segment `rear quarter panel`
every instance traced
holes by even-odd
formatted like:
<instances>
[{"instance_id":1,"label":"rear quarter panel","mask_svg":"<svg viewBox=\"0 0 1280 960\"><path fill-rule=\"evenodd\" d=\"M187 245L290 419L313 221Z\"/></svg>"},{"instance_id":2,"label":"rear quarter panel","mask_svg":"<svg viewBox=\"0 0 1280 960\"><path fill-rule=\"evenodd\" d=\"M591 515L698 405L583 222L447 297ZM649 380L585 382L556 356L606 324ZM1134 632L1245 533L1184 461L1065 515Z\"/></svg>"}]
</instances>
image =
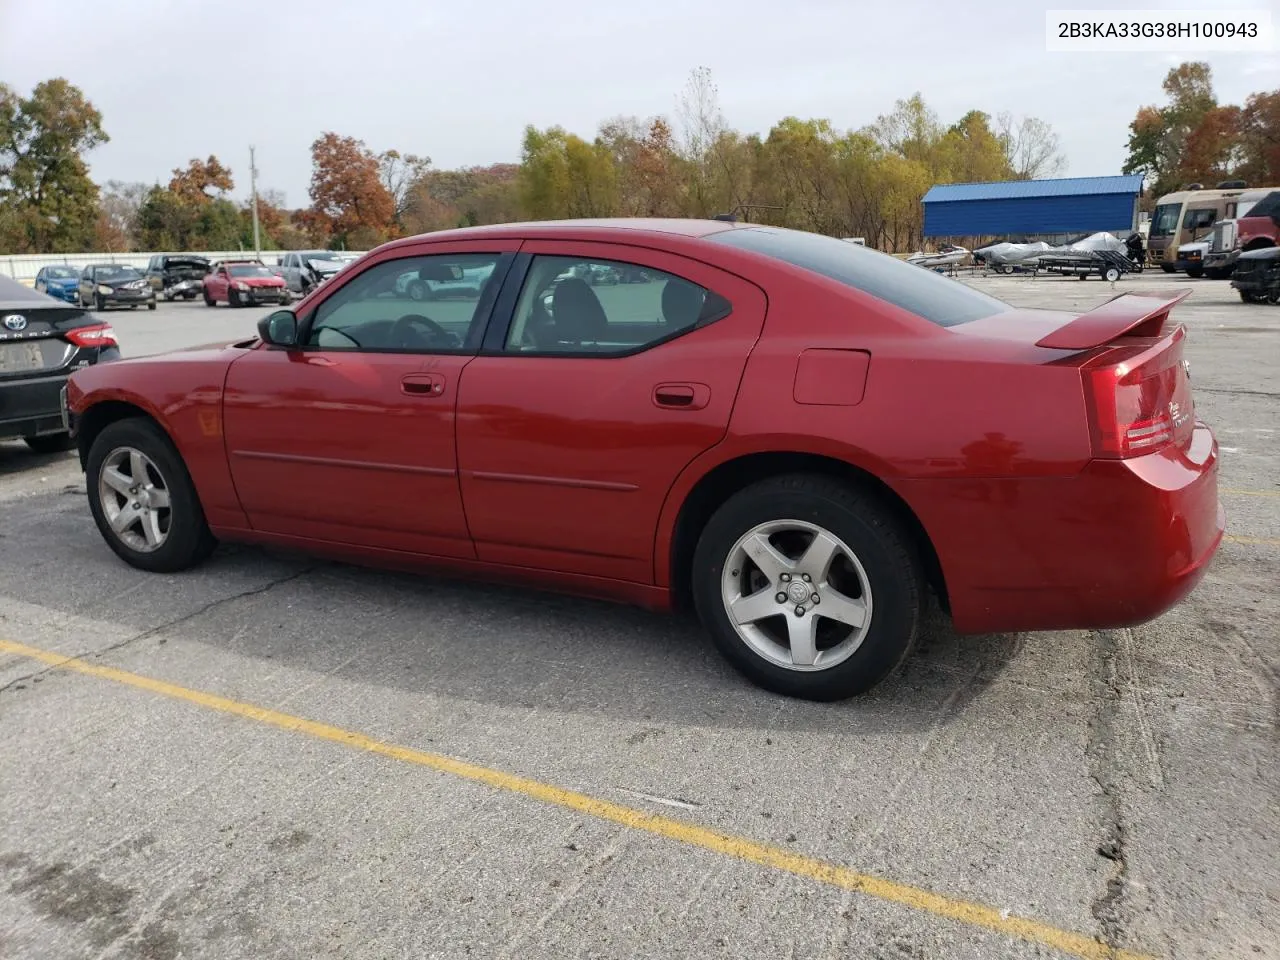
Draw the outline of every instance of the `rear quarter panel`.
<instances>
[{"instance_id":1,"label":"rear quarter panel","mask_svg":"<svg viewBox=\"0 0 1280 960\"><path fill-rule=\"evenodd\" d=\"M981 525L991 503L1007 495L1003 477L1024 481L1077 475L1092 455L1080 374L1075 367L1051 363L1068 353L1036 348L1026 341L972 336L932 324L874 298L835 284L776 282L768 288L769 309L762 337L749 358L728 432L723 442L690 465L672 490L659 532L658 558L667 557L680 505L699 479L723 462L751 453L789 450L841 459L877 477L902 497L934 541L949 583L951 574L986 537ZM822 374L824 365L801 365L801 353L815 347L867 352L865 383L860 394L840 384L820 384L797 390L797 372ZM970 504L971 529L957 538L956 504ZM797 398L840 398L842 402L800 402ZM668 571L658 569L658 583L667 583ZM1018 509L1016 504L1001 503L1000 509Z\"/></svg>"},{"instance_id":2,"label":"rear quarter panel","mask_svg":"<svg viewBox=\"0 0 1280 960\"><path fill-rule=\"evenodd\" d=\"M193 480L211 527L247 527L247 522L236 495L228 465L223 434L222 399L227 370L233 361L246 353L244 348L226 347L174 352L161 357L128 359L78 370L68 381L68 407L80 418L95 405L111 401L134 405L159 423L177 447Z\"/></svg>"}]
</instances>

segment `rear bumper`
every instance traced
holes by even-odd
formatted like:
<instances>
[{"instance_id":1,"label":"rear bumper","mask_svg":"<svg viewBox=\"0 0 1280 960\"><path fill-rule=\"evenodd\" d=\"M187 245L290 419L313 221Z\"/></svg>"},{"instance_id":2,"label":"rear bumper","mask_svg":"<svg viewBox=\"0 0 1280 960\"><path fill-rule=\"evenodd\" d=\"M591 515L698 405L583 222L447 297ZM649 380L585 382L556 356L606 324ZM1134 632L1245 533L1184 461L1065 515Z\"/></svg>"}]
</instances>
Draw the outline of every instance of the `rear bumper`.
<instances>
[{"instance_id":1,"label":"rear bumper","mask_svg":"<svg viewBox=\"0 0 1280 960\"><path fill-rule=\"evenodd\" d=\"M0 439L9 439L61 432L65 429L63 420L61 395L67 381L66 375L7 382L0 382Z\"/></svg>"},{"instance_id":2,"label":"rear bumper","mask_svg":"<svg viewBox=\"0 0 1280 960\"><path fill-rule=\"evenodd\" d=\"M1129 460L1094 460L1075 477L1028 480L930 481L906 485L903 490L930 534L942 565L955 627L961 633L1120 628L1148 622L1182 601L1204 577L1223 537L1226 518L1217 494L1218 445L1209 427L1199 424L1187 450L1157 453ZM948 484L955 489L924 490Z\"/></svg>"}]
</instances>

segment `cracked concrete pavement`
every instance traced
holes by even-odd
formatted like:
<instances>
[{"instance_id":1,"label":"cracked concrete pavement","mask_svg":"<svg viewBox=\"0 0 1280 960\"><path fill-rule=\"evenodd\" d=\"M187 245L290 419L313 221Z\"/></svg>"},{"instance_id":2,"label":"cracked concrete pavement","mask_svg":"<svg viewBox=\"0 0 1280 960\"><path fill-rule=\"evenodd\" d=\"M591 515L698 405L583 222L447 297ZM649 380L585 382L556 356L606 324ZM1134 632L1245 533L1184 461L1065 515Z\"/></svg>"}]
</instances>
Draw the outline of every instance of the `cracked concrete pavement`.
<instances>
[{"instance_id":1,"label":"cracked concrete pavement","mask_svg":"<svg viewBox=\"0 0 1280 960\"><path fill-rule=\"evenodd\" d=\"M1196 594L1157 622L1133 630L957 638L937 616L905 670L865 698L831 706L783 700L750 687L723 665L693 625L630 609L472 583L390 574L246 548L223 547L204 569L178 576L147 575L123 566L94 531L74 457L33 457L21 445L0 444L0 638L502 771L1023 917L1137 952L1175 958L1280 958L1280 638L1279 310L1240 303L1226 283L1150 275L1122 280L1115 289L1195 288L1183 305L1198 408L1219 432L1230 541ZM1072 955L924 909L859 893L414 765L9 653L0 656L0 957L131 958L462 956L1004 958ZM127 353L153 352L252 332L258 311L216 312L185 304L114 317ZM1017 304L1087 308L1114 293L1104 282L999 277L969 280Z\"/></svg>"}]
</instances>

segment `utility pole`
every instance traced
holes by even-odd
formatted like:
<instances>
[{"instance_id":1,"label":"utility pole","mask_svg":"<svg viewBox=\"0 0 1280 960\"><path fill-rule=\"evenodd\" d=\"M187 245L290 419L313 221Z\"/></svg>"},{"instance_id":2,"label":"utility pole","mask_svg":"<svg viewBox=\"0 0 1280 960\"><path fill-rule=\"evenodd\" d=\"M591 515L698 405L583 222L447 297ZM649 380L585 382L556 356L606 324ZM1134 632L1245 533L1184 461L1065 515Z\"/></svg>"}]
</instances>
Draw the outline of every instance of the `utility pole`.
<instances>
[{"instance_id":1,"label":"utility pole","mask_svg":"<svg viewBox=\"0 0 1280 960\"><path fill-rule=\"evenodd\" d=\"M249 148L250 156L251 194L254 246L256 259L261 259L261 251L258 206L258 197L256 189L256 178L257 172L255 164L255 147L251 144Z\"/></svg>"}]
</instances>

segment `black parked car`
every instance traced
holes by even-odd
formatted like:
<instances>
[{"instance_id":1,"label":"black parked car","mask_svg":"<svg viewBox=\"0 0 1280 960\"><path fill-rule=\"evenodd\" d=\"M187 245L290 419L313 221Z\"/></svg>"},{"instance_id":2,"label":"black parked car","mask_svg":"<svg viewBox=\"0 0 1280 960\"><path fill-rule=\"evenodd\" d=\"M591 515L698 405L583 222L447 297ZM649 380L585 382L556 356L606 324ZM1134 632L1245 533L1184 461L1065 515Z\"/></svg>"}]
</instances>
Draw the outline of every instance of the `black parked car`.
<instances>
[{"instance_id":1,"label":"black parked car","mask_svg":"<svg viewBox=\"0 0 1280 960\"><path fill-rule=\"evenodd\" d=\"M69 422L64 419L62 397L68 376L80 367L121 358L112 328L80 308L41 293L0 275L0 440L22 438L35 452L50 453L74 448Z\"/></svg>"},{"instance_id":2,"label":"black parked car","mask_svg":"<svg viewBox=\"0 0 1280 960\"><path fill-rule=\"evenodd\" d=\"M1237 289L1243 301L1249 303L1280 303L1280 247L1267 247L1241 253L1236 261L1234 275L1231 285Z\"/></svg>"},{"instance_id":3,"label":"black parked car","mask_svg":"<svg viewBox=\"0 0 1280 960\"><path fill-rule=\"evenodd\" d=\"M132 266L115 264L94 264L84 268L79 285L80 303L84 306L93 306L100 311L106 310L108 306L128 306L132 309L144 304L152 311L157 307L156 294L150 283L142 273Z\"/></svg>"},{"instance_id":4,"label":"black parked car","mask_svg":"<svg viewBox=\"0 0 1280 960\"><path fill-rule=\"evenodd\" d=\"M193 300L201 293L204 276L210 272L210 261L206 258L194 255L181 255L159 254L151 257L146 272L150 286L168 302L178 298Z\"/></svg>"}]
</instances>

